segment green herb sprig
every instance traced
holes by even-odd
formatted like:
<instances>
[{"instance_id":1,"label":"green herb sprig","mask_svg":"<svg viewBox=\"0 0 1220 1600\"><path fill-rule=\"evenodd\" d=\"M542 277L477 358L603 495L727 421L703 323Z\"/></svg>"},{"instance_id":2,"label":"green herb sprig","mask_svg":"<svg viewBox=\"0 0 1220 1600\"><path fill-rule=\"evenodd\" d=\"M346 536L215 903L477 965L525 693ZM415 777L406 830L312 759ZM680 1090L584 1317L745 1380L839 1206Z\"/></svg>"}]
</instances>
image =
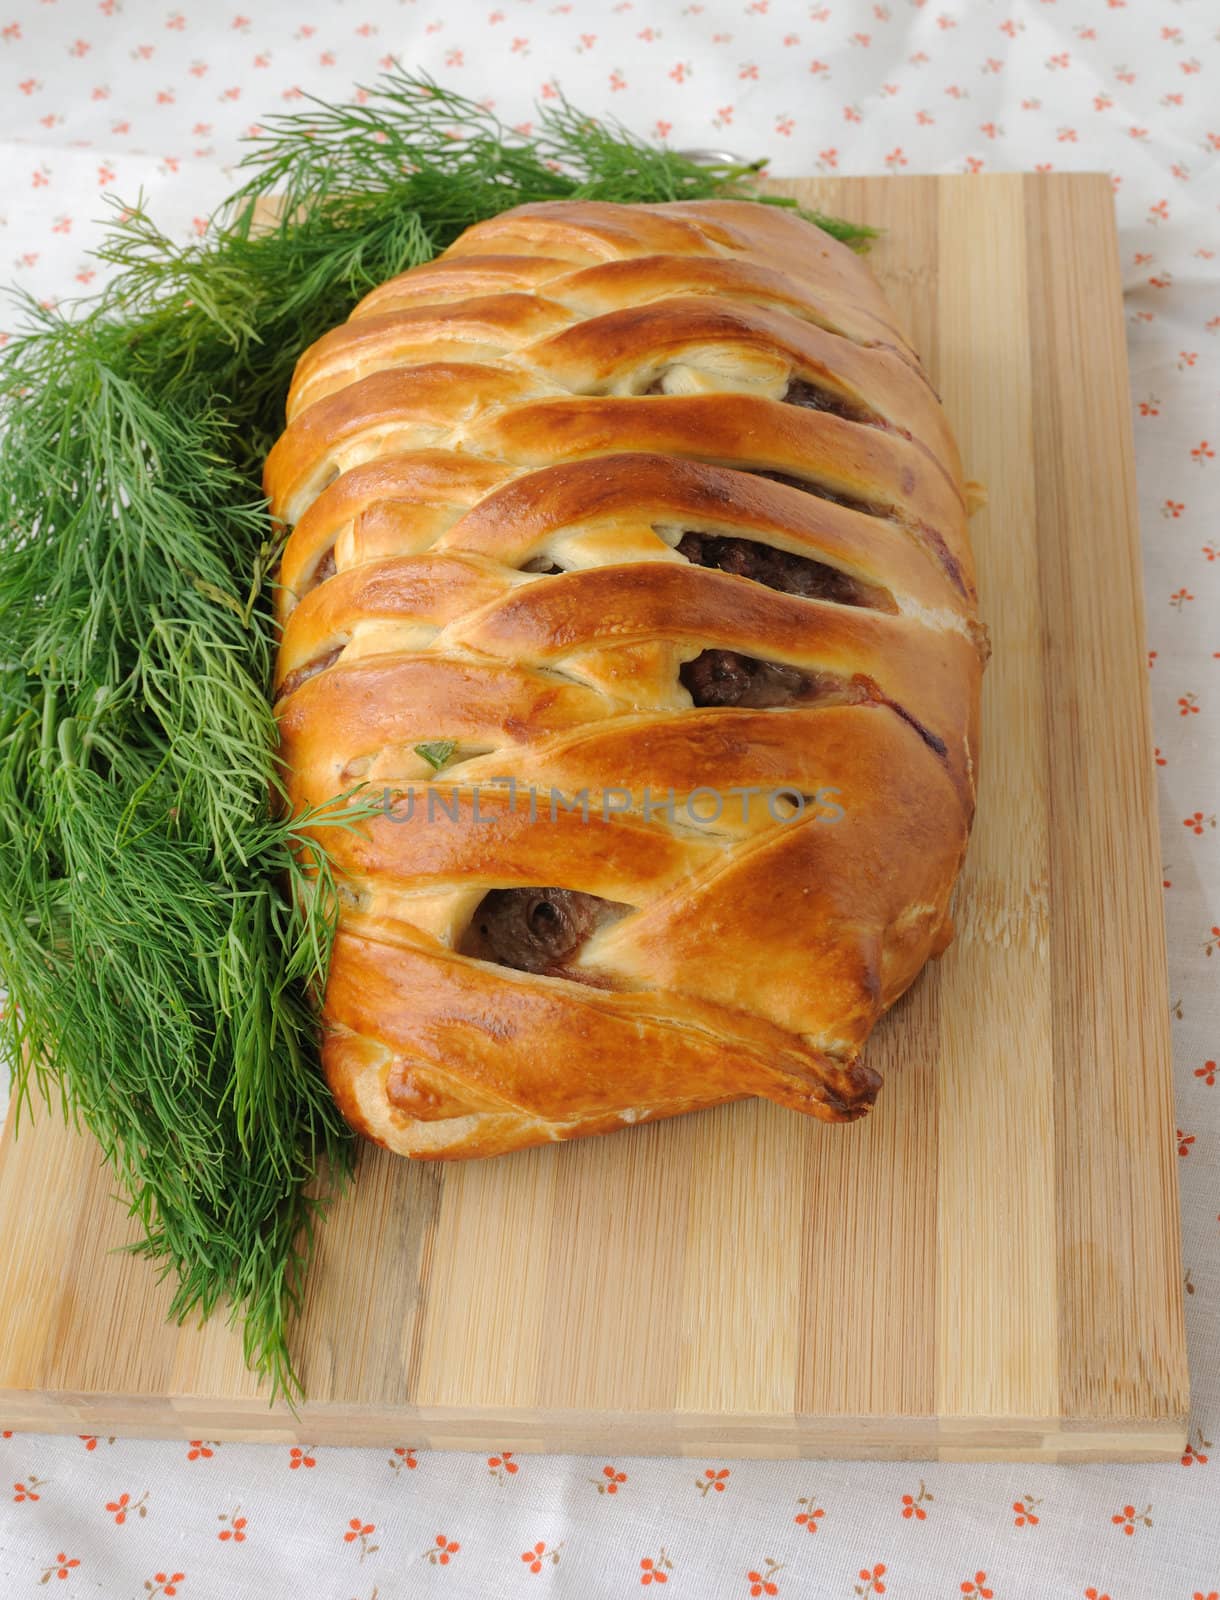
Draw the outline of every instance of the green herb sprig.
<instances>
[{"instance_id":1,"label":"green herb sprig","mask_svg":"<svg viewBox=\"0 0 1220 1600\"><path fill-rule=\"evenodd\" d=\"M413 750L435 770L439 771L448 763L457 748L455 740L437 740L414 745Z\"/></svg>"},{"instance_id":2,"label":"green herb sprig","mask_svg":"<svg viewBox=\"0 0 1220 1600\"><path fill-rule=\"evenodd\" d=\"M114 1169L143 1232L137 1248L174 1279L173 1316L208 1315L223 1302L242 1323L246 1361L270 1379L271 1395L300 1393L287 1342L322 1196L351 1169L353 1143L317 1070L315 1010L336 922L336 893L318 831L353 827L374 808L345 796L309 815L283 814L267 688L274 646L268 594L279 551L258 486L263 456L281 427L283 399L297 356L371 287L439 252L471 224L523 202L576 196L623 201L753 195L754 167L705 168L556 102L529 136L508 131L484 108L429 79L394 71L345 107L312 102L301 113L269 119L243 162L247 181L195 244L169 241L139 203L120 212L97 253L115 272L97 298L62 313L24 300L25 324L0 357L0 966L10 999L0 1024L20 1112L34 1089L87 1125ZM869 231L817 217L835 236L861 246ZM443 742L419 750L439 766L453 751ZM260 230L260 208L273 201L276 218Z\"/></svg>"}]
</instances>

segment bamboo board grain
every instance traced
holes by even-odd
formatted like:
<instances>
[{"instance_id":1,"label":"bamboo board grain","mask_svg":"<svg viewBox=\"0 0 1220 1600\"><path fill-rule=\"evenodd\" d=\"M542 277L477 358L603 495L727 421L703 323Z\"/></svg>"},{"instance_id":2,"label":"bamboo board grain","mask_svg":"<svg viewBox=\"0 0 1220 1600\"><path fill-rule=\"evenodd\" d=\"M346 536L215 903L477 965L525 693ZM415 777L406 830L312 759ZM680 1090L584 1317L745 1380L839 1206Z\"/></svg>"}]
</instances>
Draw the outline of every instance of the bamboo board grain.
<instances>
[{"instance_id":1,"label":"bamboo board grain","mask_svg":"<svg viewBox=\"0 0 1220 1600\"><path fill-rule=\"evenodd\" d=\"M832 1129L763 1103L742 1104L577 1144L437 1169L365 1151L357 1185L328 1219L295 1342L310 1399L297 1416L264 1402L229 1329L167 1327L168 1292L145 1264L109 1252L133 1233L90 1144L45 1115L0 1148L0 1412L7 1427L71 1432L493 1448L779 1456L818 1455L1048 1460L1171 1457L1183 1450L1187 1401L1163 931L1122 309L1109 181L1101 175L786 181L806 202L886 228L873 261L943 395L970 473L988 484L991 504L973 522L982 598L995 646L986 681L980 815L957 901L958 940L878 1029L869 1057L886 1079L876 1112L862 1124Z\"/></svg>"}]
</instances>

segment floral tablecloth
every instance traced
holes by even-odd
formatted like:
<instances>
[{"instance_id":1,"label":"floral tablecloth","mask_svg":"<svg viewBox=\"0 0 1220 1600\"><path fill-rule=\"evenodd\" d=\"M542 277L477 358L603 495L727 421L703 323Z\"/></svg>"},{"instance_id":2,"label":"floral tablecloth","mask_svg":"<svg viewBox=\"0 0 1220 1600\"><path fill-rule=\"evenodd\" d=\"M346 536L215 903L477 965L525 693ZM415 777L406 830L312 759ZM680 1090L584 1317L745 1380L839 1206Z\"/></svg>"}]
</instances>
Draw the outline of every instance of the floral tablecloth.
<instances>
[{"instance_id":1,"label":"floral tablecloth","mask_svg":"<svg viewBox=\"0 0 1220 1600\"><path fill-rule=\"evenodd\" d=\"M892 1600L1220 1600L1220 806L1220 240L1220 13L1212 0L833 0L800 4L769 0L564 0L219 0L0 0L0 257L9 276L47 300L79 296L99 281L89 254L105 193L144 194L162 225L187 237L226 192L242 135L309 92L340 99L396 59L490 102L508 124L528 123L558 84L574 103L678 146L717 146L769 157L776 173L1089 168L1112 173L1121 227L1142 522L1174 1027L1188 1320L1195 1404L1188 1449L1180 1464L1075 1468L741 1462L441 1454L411 1449L358 1450L5 1435L0 1440L0 1595L73 1594L192 1600L391 1600L412 1595L620 1597L650 1589L701 1600L889 1595Z\"/></svg>"}]
</instances>

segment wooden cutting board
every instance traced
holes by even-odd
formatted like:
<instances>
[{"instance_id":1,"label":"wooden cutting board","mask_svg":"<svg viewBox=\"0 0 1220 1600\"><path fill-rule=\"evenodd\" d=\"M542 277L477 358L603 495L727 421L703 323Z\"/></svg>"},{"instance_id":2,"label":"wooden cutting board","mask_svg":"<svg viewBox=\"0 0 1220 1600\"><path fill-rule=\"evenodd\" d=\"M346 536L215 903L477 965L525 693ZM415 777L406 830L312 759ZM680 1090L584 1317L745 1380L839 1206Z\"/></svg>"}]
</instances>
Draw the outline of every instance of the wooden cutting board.
<instances>
[{"instance_id":1,"label":"wooden cutting board","mask_svg":"<svg viewBox=\"0 0 1220 1600\"><path fill-rule=\"evenodd\" d=\"M109 1252L134 1235L93 1146L45 1113L0 1148L0 1414L6 1427L72 1432L493 1449L777 1456L817 1455L1071 1460L1176 1457L1184 1447L1187 1404L1164 943L1122 304L1109 180L1097 174L786 181L807 203L887 229L872 259L944 397L969 473L988 484L991 505L973 521L982 599L995 647L985 683L984 757L977 827L957 899L958 940L878 1029L868 1056L886 1083L873 1116L834 1129L764 1103L746 1103L589 1141L478 1163L429 1168L366 1149L356 1186L328 1218L295 1344L309 1398L297 1417L261 1397L231 1329L167 1327L168 1292L147 1264Z\"/></svg>"}]
</instances>

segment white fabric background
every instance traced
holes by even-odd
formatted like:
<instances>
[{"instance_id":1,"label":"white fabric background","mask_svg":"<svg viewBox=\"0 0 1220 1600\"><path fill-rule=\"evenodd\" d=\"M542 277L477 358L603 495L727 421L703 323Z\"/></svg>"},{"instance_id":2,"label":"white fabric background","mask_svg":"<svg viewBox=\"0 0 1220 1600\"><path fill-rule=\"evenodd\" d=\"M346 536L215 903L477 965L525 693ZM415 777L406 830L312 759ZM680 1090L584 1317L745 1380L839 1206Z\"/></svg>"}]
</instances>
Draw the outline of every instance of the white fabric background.
<instances>
[{"instance_id":1,"label":"white fabric background","mask_svg":"<svg viewBox=\"0 0 1220 1600\"><path fill-rule=\"evenodd\" d=\"M398 1452L0 1437L0 1596L41 1594L378 1600L417 1594L619 1596L647 1591L693 1597L872 1595L1032 1600L1220 1600L1220 1337L1220 969L1220 834L1216 824L1220 718L1220 38L1215 0L894 0L785 4L778 0L622 0L602 6L534 0L231 0L176 8L151 0L0 0L1 268L42 298L68 299L98 282L88 255L104 193L145 194L162 224L184 235L224 196L241 134L306 91L341 99L393 56L493 103L507 123L527 122L556 82L576 104L678 145L715 145L770 158L777 173L1090 168L1112 172L1122 230L1146 582L1174 1017L1188 1316L1195 1404L1190 1452L1180 1465L1071 1468L526 1458Z\"/></svg>"}]
</instances>

